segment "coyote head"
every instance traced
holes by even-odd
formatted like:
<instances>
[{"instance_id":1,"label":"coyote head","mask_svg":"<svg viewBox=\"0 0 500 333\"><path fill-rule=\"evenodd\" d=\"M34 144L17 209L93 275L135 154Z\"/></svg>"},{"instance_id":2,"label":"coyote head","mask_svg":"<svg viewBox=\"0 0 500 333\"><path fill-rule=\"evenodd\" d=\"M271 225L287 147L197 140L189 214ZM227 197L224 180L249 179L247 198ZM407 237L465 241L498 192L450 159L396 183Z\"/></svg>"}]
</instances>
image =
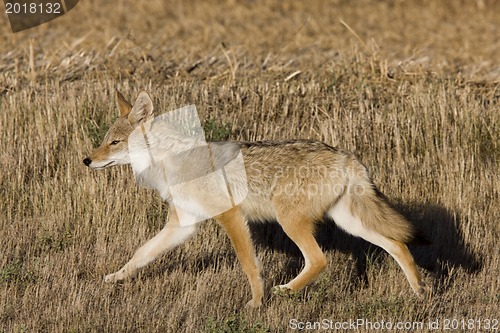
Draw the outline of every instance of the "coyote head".
<instances>
[{"instance_id":1,"label":"coyote head","mask_svg":"<svg viewBox=\"0 0 500 333\"><path fill-rule=\"evenodd\" d=\"M130 164L128 148L128 138L132 131L143 122L153 117L153 106L152 101L147 92L142 91L139 95L133 107L117 90L116 94L117 104L119 111L119 117L111 127L106 134L101 145L88 157L82 161L85 165L93 169L101 169L116 165L126 164Z\"/></svg>"}]
</instances>

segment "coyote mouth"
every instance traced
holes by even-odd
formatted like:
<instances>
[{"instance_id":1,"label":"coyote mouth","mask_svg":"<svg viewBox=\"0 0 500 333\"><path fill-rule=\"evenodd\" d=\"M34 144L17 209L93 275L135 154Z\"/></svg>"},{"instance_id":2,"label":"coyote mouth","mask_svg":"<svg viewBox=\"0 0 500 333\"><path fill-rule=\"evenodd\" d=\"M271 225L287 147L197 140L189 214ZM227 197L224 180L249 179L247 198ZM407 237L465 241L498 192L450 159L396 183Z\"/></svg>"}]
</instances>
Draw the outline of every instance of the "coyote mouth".
<instances>
[{"instance_id":1,"label":"coyote mouth","mask_svg":"<svg viewBox=\"0 0 500 333\"><path fill-rule=\"evenodd\" d=\"M108 163L101 167L104 168L114 165L115 161L112 161Z\"/></svg>"},{"instance_id":2,"label":"coyote mouth","mask_svg":"<svg viewBox=\"0 0 500 333\"><path fill-rule=\"evenodd\" d=\"M115 161L110 161L112 162L109 162L106 164L102 166L96 167L94 169L98 170L106 168L114 165L115 163Z\"/></svg>"}]
</instances>

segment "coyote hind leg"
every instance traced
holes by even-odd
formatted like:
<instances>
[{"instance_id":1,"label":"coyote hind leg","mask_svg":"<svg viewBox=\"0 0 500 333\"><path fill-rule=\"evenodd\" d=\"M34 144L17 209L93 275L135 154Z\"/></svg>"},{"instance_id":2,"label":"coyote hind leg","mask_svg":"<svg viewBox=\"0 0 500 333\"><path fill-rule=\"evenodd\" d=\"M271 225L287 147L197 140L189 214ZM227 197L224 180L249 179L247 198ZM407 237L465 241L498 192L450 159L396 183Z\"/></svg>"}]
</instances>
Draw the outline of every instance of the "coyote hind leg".
<instances>
[{"instance_id":1,"label":"coyote hind leg","mask_svg":"<svg viewBox=\"0 0 500 333\"><path fill-rule=\"evenodd\" d=\"M425 292L425 284L422 280L412 256L405 243L384 236L376 232L366 228L358 217L354 216L350 211L347 203L342 199L330 209L328 213L338 226L347 232L355 236L360 237L373 244L382 248L390 254L397 262L402 269L412 289L417 295L422 296Z\"/></svg>"},{"instance_id":2,"label":"coyote hind leg","mask_svg":"<svg viewBox=\"0 0 500 333\"><path fill-rule=\"evenodd\" d=\"M164 228L155 236L139 248L128 262L120 270L105 277L105 282L114 282L122 280L134 275L138 269L153 261L158 255L176 246L181 244L196 232L196 225L184 226L180 226L176 213L171 210L169 219Z\"/></svg>"}]
</instances>

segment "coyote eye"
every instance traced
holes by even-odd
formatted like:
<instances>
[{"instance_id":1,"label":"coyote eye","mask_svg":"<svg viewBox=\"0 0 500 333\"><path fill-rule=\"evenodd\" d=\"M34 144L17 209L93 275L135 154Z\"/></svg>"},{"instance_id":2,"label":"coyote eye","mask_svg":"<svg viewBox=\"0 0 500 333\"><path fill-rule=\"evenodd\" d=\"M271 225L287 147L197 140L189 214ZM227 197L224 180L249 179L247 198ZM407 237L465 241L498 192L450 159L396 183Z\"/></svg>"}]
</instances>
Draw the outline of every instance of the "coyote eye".
<instances>
[{"instance_id":1,"label":"coyote eye","mask_svg":"<svg viewBox=\"0 0 500 333\"><path fill-rule=\"evenodd\" d=\"M110 145L116 145L121 142L120 141L120 140L115 140L111 142Z\"/></svg>"}]
</instances>

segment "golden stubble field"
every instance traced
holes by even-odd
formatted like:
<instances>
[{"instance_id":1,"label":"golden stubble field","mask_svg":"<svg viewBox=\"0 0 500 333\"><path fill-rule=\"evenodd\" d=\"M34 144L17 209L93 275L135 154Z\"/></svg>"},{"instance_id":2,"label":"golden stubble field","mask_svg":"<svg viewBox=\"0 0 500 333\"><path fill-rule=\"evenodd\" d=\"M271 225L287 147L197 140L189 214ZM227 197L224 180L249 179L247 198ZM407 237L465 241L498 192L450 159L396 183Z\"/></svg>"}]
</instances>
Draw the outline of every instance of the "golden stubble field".
<instances>
[{"instance_id":1,"label":"golden stubble field","mask_svg":"<svg viewBox=\"0 0 500 333\"><path fill-rule=\"evenodd\" d=\"M62 18L34 29L12 35L5 14L0 14L0 332L287 332L306 322L337 325L363 319L358 332L373 331L384 323L424 323L407 331L427 331L429 324L485 331L500 321L500 250L499 159L500 3L494 0L460 1L235 1L183 2L154 0L141 3L125 0L112 2L84 1ZM162 228L169 209L153 191L136 187L132 173L126 166L93 173L80 162L99 143L116 114L114 92L117 88L132 101L143 88L151 93L158 113L194 103L212 139L260 140L305 138L321 140L356 152L372 172L374 180L400 210L428 235L433 245L410 247L433 293L422 299L415 298L396 262L381 251L345 234L329 223L319 226L318 238L330 262L321 277L300 293L288 296L266 295L264 306L254 311L243 308L251 292L226 235L213 221L204 222L198 235L144 269L134 280L114 285L105 284L102 277L125 264L137 247ZM267 290L294 277L304 263L299 253L275 224L258 224L251 227Z\"/></svg>"}]
</instances>

